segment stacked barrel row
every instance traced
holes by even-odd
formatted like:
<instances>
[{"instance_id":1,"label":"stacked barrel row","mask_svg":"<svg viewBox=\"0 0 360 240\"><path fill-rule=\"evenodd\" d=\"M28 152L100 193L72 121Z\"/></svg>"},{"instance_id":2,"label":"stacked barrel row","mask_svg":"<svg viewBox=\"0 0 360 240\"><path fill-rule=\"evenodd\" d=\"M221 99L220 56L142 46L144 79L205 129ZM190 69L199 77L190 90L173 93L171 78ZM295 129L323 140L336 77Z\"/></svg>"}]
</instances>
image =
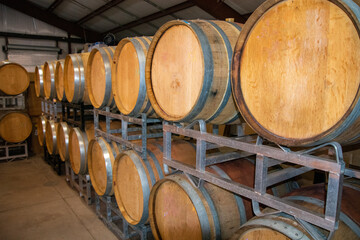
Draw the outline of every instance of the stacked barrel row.
<instances>
[{"instance_id":1,"label":"stacked barrel row","mask_svg":"<svg viewBox=\"0 0 360 240\"><path fill-rule=\"evenodd\" d=\"M28 138L32 131L32 123L30 118L28 114L26 113L25 104L23 106L24 110L3 110L7 101L3 101L1 106L2 110L0 113L0 137L7 142L12 143L18 143L23 141ZM25 68L19 64L7 61L2 61L4 62L0 62L0 96L15 96L21 94L25 92L29 86L30 82L29 74Z\"/></svg>"},{"instance_id":2,"label":"stacked barrel row","mask_svg":"<svg viewBox=\"0 0 360 240\"><path fill-rule=\"evenodd\" d=\"M145 37L123 39L115 49L104 48L80 55L69 55L64 61L64 90L67 101L91 103L96 108L109 107L118 109L121 113L135 117L142 113L176 122L191 122L200 118L214 124L240 123L241 119L237 106L248 123L261 135L277 143L291 146L310 145L332 140L337 137L344 143L357 140L358 130L346 127L356 125L359 111L356 111L359 82L356 68L351 68L359 58L353 55L359 52L357 21L352 8L359 9L357 5L346 6L342 1L336 5L328 1L278 1L268 1L253 15L240 34L241 26L235 23L199 20L191 21L171 21L162 26L151 40ZM157 239L225 239L232 236L238 227L253 216L250 205L243 199L213 185L207 183L196 189L186 175L178 174L166 176L162 163L162 141L150 141L147 161L132 150L122 152L100 137L92 140L87 151L88 169L95 189L99 195L115 195L120 210L130 224L136 225L150 222L154 234ZM249 186L253 185L253 169L246 158L209 167L213 173ZM266 220L252 219L243 232L239 234L240 238L260 234L263 228L269 229L265 234L294 238L273 227L274 219ZM311 19L304 23L304 28L293 28L300 20L318 16L317 21L337 21L344 27L338 28L335 23L330 26L345 34L328 35L327 29L318 36L306 28ZM195 155L190 143L179 140L174 140L172 157L189 165L194 165ZM349 54L340 54L335 48L345 42L344 37L352 40ZM274 16L280 12L284 18L296 10L303 13L302 18L288 17L289 22ZM294 232L311 239L310 235L304 230L295 231L302 227L293 222ZM308 12L321 9L329 13L322 15ZM311 54L310 63L304 60L303 52ZM330 44L328 40L336 37L330 49L320 44ZM357 217L351 216L352 221L358 224ZM341 107L336 107L335 100L340 101ZM287 32L290 27L294 29L291 35ZM312 51L308 50L309 44L313 44ZM345 79L338 76L338 68L342 75ZM328 110L334 105L334 113ZM317 113L321 107L321 118ZM323 61L335 61L328 64ZM299 190L299 195L306 195ZM287 54L279 54L282 50Z\"/></svg>"}]
</instances>

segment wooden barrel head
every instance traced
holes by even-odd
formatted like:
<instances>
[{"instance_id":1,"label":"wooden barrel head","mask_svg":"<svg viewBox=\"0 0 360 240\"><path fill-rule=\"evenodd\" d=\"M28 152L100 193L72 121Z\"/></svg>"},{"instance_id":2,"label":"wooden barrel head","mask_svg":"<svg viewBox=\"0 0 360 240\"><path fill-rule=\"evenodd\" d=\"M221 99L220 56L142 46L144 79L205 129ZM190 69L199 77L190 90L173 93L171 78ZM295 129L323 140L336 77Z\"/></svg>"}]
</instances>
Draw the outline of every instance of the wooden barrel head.
<instances>
[{"instance_id":1,"label":"wooden barrel head","mask_svg":"<svg viewBox=\"0 0 360 240\"><path fill-rule=\"evenodd\" d=\"M152 207L151 214L151 222L153 231L158 240L159 239L180 239L184 240L191 239L203 239L200 222L194 205L189 196L179 184L173 181L162 181L161 185L156 188L156 192L152 192L153 197L150 208ZM156 231L154 231L155 227Z\"/></svg>"},{"instance_id":2,"label":"wooden barrel head","mask_svg":"<svg viewBox=\"0 0 360 240\"><path fill-rule=\"evenodd\" d=\"M75 85L75 79L74 64L72 58L72 56L68 55L67 55L65 60L64 69L64 77L65 95L69 102L73 102L72 101L74 97Z\"/></svg>"},{"instance_id":3,"label":"wooden barrel head","mask_svg":"<svg viewBox=\"0 0 360 240\"><path fill-rule=\"evenodd\" d=\"M39 97L44 96L43 75L43 66L36 66L35 69L35 92L37 97Z\"/></svg>"},{"instance_id":4,"label":"wooden barrel head","mask_svg":"<svg viewBox=\"0 0 360 240\"><path fill-rule=\"evenodd\" d=\"M267 2L258 9L244 26L236 47L233 64L233 87L235 99L242 114L247 121L258 133L274 142L286 145L304 145L320 139L340 125L349 114L357 101L360 82L360 47L359 30L351 13L345 11L344 3L334 3L339 1L315 0L290 0L280 1L272 0Z\"/></svg>"},{"instance_id":5,"label":"wooden barrel head","mask_svg":"<svg viewBox=\"0 0 360 240\"><path fill-rule=\"evenodd\" d=\"M43 116L41 116L38 118L37 127L38 139L40 146L44 146L45 140L45 135L46 123L47 119Z\"/></svg>"},{"instance_id":6,"label":"wooden barrel head","mask_svg":"<svg viewBox=\"0 0 360 240\"><path fill-rule=\"evenodd\" d=\"M62 122L58 124L57 129L56 136L57 140L57 144L60 157L62 161L64 161L68 160L69 156L69 151L68 146L69 148L69 142L70 128L66 122Z\"/></svg>"},{"instance_id":7,"label":"wooden barrel head","mask_svg":"<svg viewBox=\"0 0 360 240\"><path fill-rule=\"evenodd\" d=\"M57 97L60 101L65 100L66 100L64 84L64 60L60 60L56 63L55 76L55 81L56 93Z\"/></svg>"},{"instance_id":8,"label":"wooden barrel head","mask_svg":"<svg viewBox=\"0 0 360 240\"><path fill-rule=\"evenodd\" d=\"M74 128L70 130L69 149L69 157L71 165L72 168L75 173L75 174L79 174L81 169L82 159L82 151L84 151L84 149L81 149L81 143L82 139L79 139L80 136L75 132ZM77 130L80 131L80 129Z\"/></svg>"},{"instance_id":9,"label":"wooden barrel head","mask_svg":"<svg viewBox=\"0 0 360 240\"><path fill-rule=\"evenodd\" d=\"M27 114L19 112L9 112L2 117L0 121L0 137L4 139L6 141L12 143L16 143L21 142L27 139L30 135L32 131L32 124L31 120Z\"/></svg>"},{"instance_id":10,"label":"wooden barrel head","mask_svg":"<svg viewBox=\"0 0 360 240\"><path fill-rule=\"evenodd\" d=\"M102 137L97 137L99 138L94 139L89 143L88 156L88 166L89 172L93 187L98 195L103 196L109 196L113 195L113 166L118 149L116 145L110 144Z\"/></svg>"},{"instance_id":11,"label":"wooden barrel head","mask_svg":"<svg viewBox=\"0 0 360 240\"><path fill-rule=\"evenodd\" d=\"M117 202L120 202L119 207L122 212L126 217L127 221L132 224L140 221L143 214L144 206L148 202L144 202L143 190L141 178L139 171L132 158L136 158L135 161L139 162L139 156L134 153L129 155L127 154L120 154L117 158L114 168L113 172L114 172L113 180L114 184L114 193L115 193Z\"/></svg>"},{"instance_id":12,"label":"wooden barrel head","mask_svg":"<svg viewBox=\"0 0 360 240\"><path fill-rule=\"evenodd\" d=\"M139 59L135 48L133 44L129 40L122 48L119 57L117 61L117 66L115 70L116 71L115 76L118 78L114 81L114 87L116 90L115 95L117 99L117 103L118 107L123 114L128 114L135 108L137 101L139 92L140 82L140 72Z\"/></svg>"},{"instance_id":13,"label":"wooden barrel head","mask_svg":"<svg viewBox=\"0 0 360 240\"><path fill-rule=\"evenodd\" d=\"M44 81L44 94L46 99L49 99L50 94L51 90L51 74L49 64L48 62L45 62L44 67L43 77Z\"/></svg>"},{"instance_id":14,"label":"wooden barrel head","mask_svg":"<svg viewBox=\"0 0 360 240\"><path fill-rule=\"evenodd\" d=\"M99 108L102 104L104 100L105 94L106 82L106 78L104 62L100 52L97 49L92 51L96 52L92 55L92 57L89 62L90 63L88 67L91 68L87 71L90 71L90 76L87 76L88 80L89 79L88 83L89 83L87 87L91 97L90 99L94 107Z\"/></svg>"},{"instance_id":15,"label":"wooden barrel head","mask_svg":"<svg viewBox=\"0 0 360 240\"><path fill-rule=\"evenodd\" d=\"M28 88L30 81L27 70L23 67L20 65L16 63L4 62L0 62L0 90L6 94L11 95L17 95L23 92Z\"/></svg>"},{"instance_id":16,"label":"wooden barrel head","mask_svg":"<svg viewBox=\"0 0 360 240\"><path fill-rule=\"evenodd\" d=\"M57 144L56 131L58 124L53 120L48 120L46 123L46 129L45 134L46 140L46 144L48 151L50 154L54 154L58 153L57 148Z\"/></svg>"},{"instance_id":17,"label":"wooden barrel head","mask_svg":"<svg viewBox=\"0 0 360 240\"><path fill-rule=\"evenodd\" d=\"M204 74L204 64L201 46L196 36L190 28L184 25L175 25L166 30L161 37L156 46L151 67L151 81L154 95L161 109L173 119L180 119L188 114L194 106L201 92Z\"/></svg>"},{"instance_id":18,"label":"wooden barrel head","mask_svg":"<svg viewBox=\"0 0 360 240\"><path fill-rule=\"evenodd\" d=\"M233 240L260 240L264 239L269 240L292 240L281 233L268 228L262 227L258 227L260 228L252 228L242 233L241 236L237 236L230 239Z\"/></svg>"}]
</instances>

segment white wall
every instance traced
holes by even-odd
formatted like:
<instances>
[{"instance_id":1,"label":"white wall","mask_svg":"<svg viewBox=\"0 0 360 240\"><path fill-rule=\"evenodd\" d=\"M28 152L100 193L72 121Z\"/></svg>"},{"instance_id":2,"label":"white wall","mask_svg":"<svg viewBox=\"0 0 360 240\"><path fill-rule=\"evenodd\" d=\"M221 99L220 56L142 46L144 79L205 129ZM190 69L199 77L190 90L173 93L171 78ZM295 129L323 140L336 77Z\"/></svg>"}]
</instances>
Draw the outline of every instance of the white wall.
<instances>
[{"instance_id":1,"label":"white wall","mask_svg":"<svg viewBox=\"0 0 360 240\"><path fill-rule=\"evenodd\" d=\"M0 4L0 31L3 32L40 35L67 37L67 33L62 30L31 17L27 15L23 14L4 5ZM27 51L11 50L8 54L8 60L19 63L25 67L28 71L33 72L36 65L42 65L46 61L56 60L57 58L64 59L68 53L68 42L59 42L59 46L63 51L59 57L57 53L52 52L36 51ZM38 40L14 38L8 38L9 44L16 44L40 46L56 46L56 42L52 40ZM6 56L2 49L5 44L5 38L0 36L0 45L1 49L0 56L0 61L5 60ZM83 44L71 43L72 53L75 53L83 48Z\"/></svg>"}]
</instances>

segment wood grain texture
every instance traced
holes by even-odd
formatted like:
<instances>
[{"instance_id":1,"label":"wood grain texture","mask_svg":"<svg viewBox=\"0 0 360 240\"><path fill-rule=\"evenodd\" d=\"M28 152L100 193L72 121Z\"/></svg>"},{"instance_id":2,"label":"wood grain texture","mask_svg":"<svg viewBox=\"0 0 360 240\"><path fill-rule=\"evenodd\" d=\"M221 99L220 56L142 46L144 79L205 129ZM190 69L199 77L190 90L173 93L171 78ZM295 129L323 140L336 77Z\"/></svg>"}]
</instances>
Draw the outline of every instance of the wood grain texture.
<instances>
[{"instance_id":1,"label":"wood grain texture","mask_svg":"<svg viewBox=\"0 0 360 240\"><path fill-rule=\"evenodd\" d=\"M36 96L39 97L44 97L44 81L43 77L44 66L42 65L40 66L36 66L35 69L35 88Z\"/></svg>"},{"instance_id":2,"label":"wood grain texture","mask_svg":"<svg viewBox=\"0 0 360 240\"><path fill-rule=\"evenodd\" d=\"M86 71L88 58L91 53L82 53L80 54L70 54L66 56L64 66L64 78L65 94L68 101L74 103L82 103L90 105L91 103L89 98L85 80L86 78Z\"/></svg>"},{"instance_id":3,"label":"wood grain texture","mask_svg":"<svg viewBox=\"0 0 360 240\"><path fill-rule=\"evenodd\" d=\"M177 174L177 176L166 177L155 185L151 193L149 207L151 228L156 239L204 239L203 231L210 235L209 239L228 239L236 230L241 224L239 209L234 194L209 183L204 183L203 190L193 187L185 176ZM238 160L215 165L224 171L232 180L253 188L253 181L255 170L253 163L245 159ZM201 228L200 219L203 215L198 211L199 207L199 200L205 208L208 220L210 225L208 230ZM253 216L251 205L251 200L243 199L247 220ZM187 182L196 193L198 197L191 200L191 195L183 186L182 181ZM215 225L213 218L215 213L219 222L220 236L217 238L215 232ZM217 176L218 172L211 168L206 169ZM210 197L212 203L205 197L204 190ZM213 203L216 212L212 212L210 206Z\"/></svg>"},{"instance_id":4,"label":"wood grain texture","mask_svg":"<svg viewBox=\"0 0 360 240\"><path fill-rule=\"evenodd\" d=\"M58 123L53 120L49 120L47 121L46 122L46 128L45 132L46 144L47 149L50 154L57 154L58 152L57 141L56 134L56 130L58 126Z\"/></svg>"},{"instance_id":5,"label":"wood grain texture","mask_svg":"<svg viewBox=\"0 0 360 240\"><path fill-rule=\"evenodd\" d=\"M27 139L30 135L32 131L32 124L31 120L27 114L22 112L6 112L6 111L1 113L0 118L0 137L4 139L6 141L12 143L16 143L21 142Z\"/></svg>"},{"instance_id":6,"label":"wood grain texture","mask_svg":"<svg viewBox=\"0 0 360 240\"><path fill-rule=\"evenodd\" d=\"M43 74L44 82L44 94L46 99L51 99L56 98L55 76L55 73L57 61L46 61L44 65L44 70Z\"/></svg>"},{"instance_id":7,"label":"wood grain texture","mask_svg":"<svg viewBox=\"0 0 360 240\"><path fill-rule=\"evenodd\" d=\"M152 37L136 37L132 38L126 38L120 41L116 48L114 55L112 69L113 74L112 79L113 92L116 104L121 113L135 117L140 115L141 113L145 113L151 117L155 117L154 112L152 108L146 92L145 75L145 65L147 53Z\"/></svg>"},{"instance_id":8,"label":"wood grain texture","mask_svg":"<svg viewBox=\"0 0 360 240\"><path fill-rule=\"evenodd\" d=\"M40 116L42 113L41 103L41 99L36 96L35 88L35 84L34 82L35 78L35 74L33 73L29 73L29 76L31 80L27 91L26 100L27 105L28 113L31 117L34 116Z\"/></svg>"},{"instance_id":9,"label":"wood grain texture","mask_svg":"<svg viewBox=\"0 0 360 240\"><path fill-rule=\"evenodd\" d=\"M45 138L46 122L47 120L45 116L40 116L38 119L37 124L36 122L37 128L38 139L40 146L44 146L45 142Z\"/></svg>"},{"instance_id":10,"label":"wood grain texture","mask_svg":"<svg viewBox=\"0 0 360 240\"><path fill-rule=\"evenodd\" d=\"M315 145L328 141L335 140L345 144L354 141L358 138L357 128L359 124L357 108L359 98L360 72L360 44L358 20L351 8L341 1L311 0L278 1L272 0L266 2L259 8L254 13L246 24L239 38L235 51L232 69L232 84L234 96L241 113L254 130L271 141L288 146ZM354 10L360 9L355 3ZM349 117L354 110L353 117Z\"/></svg>"},{"instance_id":11,"label":"wood grain texture","mask_svg":"<svg viewBox=\"0 0 360 240\"><path fill-rule=\"evenodd\" d=\"M160 239L172 239L175 235L177 239L185 240L190 239L199 240L203 239L199 220L193 203L187 194L178 184L169 181L164 183L159 187L154 204L156 207L154 215L157 228L161 237Z\"/></svg>"},{"instance_id":12,"label":"wood grain texture","mask_svg":"<svg viewBox=\"0 0 360 240\"><path fill-rule=\"evenodd\" d=\"M291 239L285 236L286 232L282 232L263 226L260 223L255 225L242 226L234 235L230 240L261 239ZM344 186L341 207L341 211L345 214L359 226L360 215L359 202L360 192L352 188ZM315 198L324 201L326 196L325 186L321 184L311 186L296 190L287 196L301 196ZM260 217L256 217L253 219L266 219L270 221L279 221L288 224L301 232L310 239L314 239L310 235L306 230L302 228L300 224L293 220L285 216L279 216L273 215L272 219L268 216ZM340 221L339 227L332 239L336 240L345 239L360 239L344 222ZM302 200L289 200L295 203L313 211L324 214L324 209L314 204L306 202ZM320 233L327 234L324 230L317 229ZM265 212L269 213L274 210L264 209ZM250 219L248 223L252 223Z\"/></svg>"},{"instance_id":13,"label":"wood grain texture","mask_svg":"<svg viewBox=\"0 0 360 240\"><path fill-rule=\"evenodd\" d=\"M189 182L187 177L180 175L176 177L170 176L170 178L166 177L155 185L151 193L149 204L150 222L153 233L156 239L189 239L189 236L194 235L194 239L205 239L204 233L210 236L208 239L228 239L234 234L238 227L254 216L250 199L244 198L240 200L244 207L240 208L234 194L215 185L205 182L202 189L197 189ZM245 158L214 165L205 170L211 173L223 177L221 174L227 175L227 178L233 181L249 187L254 187L255 171L255 167L253 161ZM201 212L199 202L206 208L206 215L209 220L209 225L202 225L200 219L205 215ZM197 198L192 197L194 196L183 183L185 181L196 192ZM215 215L218 220L218 227L221 233L216 237L216 222L212 222ZM209 207L212 203L214 207L215 212ZM284 188L284 185L280 185L275 189ZM209 201L204 192L209 195L211 201ZM273 189L268 189L267 192L271 194ZM242 220L240 216L244 216Z\"/></svg>"},{"instance_id":14,"label":"wood grain texture","mask_svg":"<svg viewBox=\"0 0 360 240\"><path fill-rule=\"evenodd\" d=\"M65 60L63 59L57 61L55 69L55 85L57 98L61 101L66 101L65 89L64 86L64 64Z\"/></svg>"},{"instance_id":15,"label":"wood grain texture","mask_svg":"<svg viewBox=\"0 0 360 240\"><path fill-rule=\"evenodd\" d=\"M23 93L28 88L30 81L27 70L22 66L20 64L3 61L4 62L0 62L0 90L6 94L9 95L17 95Z\"/></svg>"},{"instance_id":16,"label":"wood grain texture","mask_svg":"<svg viewBox=\"0 0 360 240\"><path fill-rule=\"evenodd\" d=\"M126 151L116 157L113 169L113 178L114 194L120 210L127 221L131 224L135 225L142 221L147 222L148 208L147 204L149 199L149 193L154 183L161 178L164 173L162 161L163 160L162 143L162 139L148 141L147 148L152 154L148 154L147 158L148 166L139 154L132 150ZM182 162L192 165L194 165L195 157L195 150L192 145L184 141L172 141L172 157ZM156 165L160 168L159 170Z\"/></svg>"},{"instance_id":17,"label":"wood grain texture","mask_svg":"<svg viewBox=\"0 0 360 240\"><path fill-rule=\"evenodd\" d=\"M87 174L88 172L87 155L89 140L90 142L93 137L93 129L93 124L91 123L86 123L85 129L87 130L83 131L79 128L73 128L70 130L69 143L69 158L71 166L75 174ZM88 139L91 138L90 140Z\"/></svg>"},{"instance_id":18,"label":"wood grain texture","mask_svg":"<svg viewBox=\"0 0 360 240\"><path fill-rule=\"evenodd\" d=\"M89 97L92 104L95 108L100 108L108 106L114 107L115 105L111 89L112 87L111 77L112 75L111 67L113 55L116 47L104 47L99 49L95 48L90 53L87 65L86 76L86 84Z\"/></svg>"},{"instance_id":19,"label":"wood grain texture","mask_svg":"<svg viewBox=\"0 0 360 240\"><path fill-rule=\"evenodd\" d=\"M242 236L237 239L240 240L283 240L292 240L280 233L274 231L265 227L262 228L260 227L256 229L250 229L242 234Z\"/></svg>"},{"instance_id":20,"label":"wood grain texture","mask_svg":"<svg viewBox=\"0 0 360 240\"><path fill-rule=\"evenodd\" d=\"M101 196L109 196L113 195L112 178L112 167L114 163L116 157L121 151L118 145L111 143L112 144L107 143L105 139L101 137L94 139L89 143L88 156L88 164L89 174L94 188L97 194ZM111 171L108 172L106 166L110 166ZM100 144L102 144L106 147L103 149ZM111 190L107 192L107 188L110 188Z\"/></svg>"},{"instance_id":21,"label":"wood grain texture","mask_svg":"<svg viewBox=\"0 0 360 240\"><path fill-rule=\"evenodd\" d=\"M155 35L149 49L146 65L146 82L148 95L152 105L158 115L166 120L172 121L189 122L199 119L215 124L226 124L235 121L239 123L239 115L231 96L230 73L232 52L240 32L239 24L220 21L192 20L188 21L176 20L164 24Z\"/></svg>"},{"instance_id":22,"label":"wood grain texture","mask_svg":"<svg viewBox=\"0 0 360 240\"><path fill-rule=\"evenodd\" d=\"M65 122L60 122L57 127L56 133L57 145L59 154L62 161L67 161L69 158L69 140L71 127Z\"/></svg>"}]
</instances>

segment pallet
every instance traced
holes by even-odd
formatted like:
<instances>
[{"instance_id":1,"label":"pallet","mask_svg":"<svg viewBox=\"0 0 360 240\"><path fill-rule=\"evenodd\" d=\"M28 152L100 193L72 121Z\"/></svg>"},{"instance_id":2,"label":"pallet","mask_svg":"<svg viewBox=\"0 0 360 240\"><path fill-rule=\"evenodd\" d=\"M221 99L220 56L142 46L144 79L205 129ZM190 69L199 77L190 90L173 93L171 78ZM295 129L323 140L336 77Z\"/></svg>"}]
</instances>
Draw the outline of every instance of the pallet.
<instances>
[{"instance_id":1,"label":"pallet","mask_svg":"<svg viewBox=\"0 0 360 240\"><path fill-rule=\"evenodd\" d=\"M96 213L98 216L111 231L121 240L129 239L134 238L137 236L142 240L153 239L150 226L148 225L133 226L127 223L127 222L123 217L117 205L114 196L109 196L103 197L96 194L95 195Z\"/></svg>"}]
</instances>

